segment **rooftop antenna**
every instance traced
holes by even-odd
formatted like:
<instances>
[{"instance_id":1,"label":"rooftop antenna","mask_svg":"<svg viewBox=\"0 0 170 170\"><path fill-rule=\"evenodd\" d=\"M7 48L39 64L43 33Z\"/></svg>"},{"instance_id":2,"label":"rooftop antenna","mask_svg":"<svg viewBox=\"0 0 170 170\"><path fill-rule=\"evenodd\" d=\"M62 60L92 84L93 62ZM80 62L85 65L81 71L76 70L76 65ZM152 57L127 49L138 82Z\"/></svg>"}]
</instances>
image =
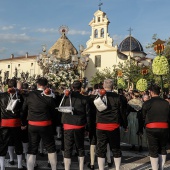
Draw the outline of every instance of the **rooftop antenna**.
<instances>
[{"instance_id":1,"label":"rooftop antenna","mask_svg":"<svg viewBox=\"0 0 170 170\"><path fill-rule=\"evenodd\" d=\"M104 4L100 2L102 1L100 0L99 4L98 7L99 5L99 10L101 10L101 6Z\"/></svg>"}]
</instances>

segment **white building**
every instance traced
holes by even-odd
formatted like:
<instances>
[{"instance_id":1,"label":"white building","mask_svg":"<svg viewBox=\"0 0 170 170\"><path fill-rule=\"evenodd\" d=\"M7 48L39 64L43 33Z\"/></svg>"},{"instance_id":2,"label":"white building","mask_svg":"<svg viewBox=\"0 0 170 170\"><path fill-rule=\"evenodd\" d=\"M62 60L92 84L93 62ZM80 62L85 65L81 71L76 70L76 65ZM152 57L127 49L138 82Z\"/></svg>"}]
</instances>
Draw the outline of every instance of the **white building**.
<instances>
[{"instance_id":1,"label":"white building","mask_svg":"<svg viewBox=\"0 0 170 170\"><path fill-rule=\"evenodd\" d=\"M42 73L39 66L37 64L36 60L36 56L29 56L27 52L25 56L16 57L12 54L10 58L5 59L1 59L0 62L0 67L1 71L2 81L4 80L4 74L5 72L8 76L8 78L10 78L14 77L14 73L17 68L18 76L19 78L22 72L28 72L30 76L33 76L35 74L40 74Z\"/></svg>"},{"instance_id":2,"label":"white building","mask_svg":"<svg viewBox=\"0 0 170 170\"><path fill-rule=\"evenodd\" d=\"M82 54L84 55L89 54L89 62L87 68L85 72L85 75L88 79L90 81L92 77L97 71L97 70L102 71L105 67L112 69L114 65L118 65L119 62L123 62L128 59L140 60L141 62L141 58L145 59L146 53L144 53L143 48L139 41L130 35L130 36L123 40L119 46L113 46L113 39L109 36L108 29L109 23L110 23L105 12L99 10L94 13L94 17L90 23L89 24L91 27L91 34L90 38L87 42L86 44L87 46L85 50L84 50ZM144 62L140 64L146 64L147 66L148 62L146 61L142 61Z\"/></svg>"}]
</instances>

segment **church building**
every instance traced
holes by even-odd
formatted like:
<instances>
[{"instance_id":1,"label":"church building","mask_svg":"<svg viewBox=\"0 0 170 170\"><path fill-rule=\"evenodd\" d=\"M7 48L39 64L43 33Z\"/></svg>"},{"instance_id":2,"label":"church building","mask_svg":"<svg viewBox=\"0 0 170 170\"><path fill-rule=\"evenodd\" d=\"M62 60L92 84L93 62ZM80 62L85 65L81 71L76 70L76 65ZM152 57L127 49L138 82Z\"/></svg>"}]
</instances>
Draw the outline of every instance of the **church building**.
<instances>
[{"instance_id":1,"label":"church building","mask_svg":"<svg viewBox=\"0 0 170 170\"><path fill-rule=\"evenodd\" d=\"M87 41L86 46L87 46L85 50L84 50L82 54L85 55L89 54L89 62L86 70L85 71L85 75L88 79L90 82L92 77L97 71L101 71L106 68L113 69L113 66L123 62L126 60L134 60L138 62L139 60L141 65L149 65L149 59L147 62L146 57L147 54L143 51L143 48L139 41L132 37L131 34L121 42L119 46L113 46L113 39L109 36L108 27L110 22L105 12L101 11L100 7L99 10L94 13L94 17L89 24L91 28L91 35L89 40Z\"/></svg>"}]
</instances>

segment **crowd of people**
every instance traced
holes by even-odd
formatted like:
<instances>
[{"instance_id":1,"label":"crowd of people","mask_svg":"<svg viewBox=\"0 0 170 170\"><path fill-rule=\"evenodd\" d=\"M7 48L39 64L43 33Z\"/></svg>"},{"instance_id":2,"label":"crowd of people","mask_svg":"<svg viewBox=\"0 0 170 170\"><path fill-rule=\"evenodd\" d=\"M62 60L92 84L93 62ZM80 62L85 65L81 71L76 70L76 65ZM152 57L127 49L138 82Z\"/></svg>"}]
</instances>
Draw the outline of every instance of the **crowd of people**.
<instances>
[{"instance_id":1,"label":"crowd of people","mask_svg":"<svg viewBox=\"0 0 170 170\"><path fill-rule=\"evenodd\" d=\"M8 152L10 157L9 164L14 165L14 149L17 156L18 170L26 170L24 169L32 170L37 168L36 157L40 148L42 150L42 143L48 154L48 163L52 170L57 170L57 152L55 142L55 136L61 139L61 149L63 156L63 163L65 170L70 170L73 148L75 147L77 152L79 165L80 170L84 170L84 162L85 154L84 145L85 135L87 131L90 145L90 161L87 168L95 170L95 159L96 155L99 170L104 170L105 166L105 158L107 158L108 167L112 167L114 161L116 170L120 170L122 154L120 144L123 142L131 145L130 150L134 150L138 149L139 153L143 151L143 147L148 147L150 159L153 170L163 170L166 160L166 147L168 143L169 132L170 112L169 106L170 100L170 96L164 96L164 99L160 97L160 88L156 85L151 85L146 92L140 93L136 90L126 91L122 89L115 91L112 79L107 79L102 83L97 84L92 88L88 88L88 90L82 90L82 83L78 80L73 82L69 90L65 90L60 94L48 84L47 78L42 77L38 77L36 86L29 87L27 83L18 82L14 79L8 79L6 91L0 93L0 164L1 170L5 170L5 158ZM26 168L21 164L24 158L26 162ZM110 150L113 155L113 161L111 158Z\"/></svg>"}]
</instances>

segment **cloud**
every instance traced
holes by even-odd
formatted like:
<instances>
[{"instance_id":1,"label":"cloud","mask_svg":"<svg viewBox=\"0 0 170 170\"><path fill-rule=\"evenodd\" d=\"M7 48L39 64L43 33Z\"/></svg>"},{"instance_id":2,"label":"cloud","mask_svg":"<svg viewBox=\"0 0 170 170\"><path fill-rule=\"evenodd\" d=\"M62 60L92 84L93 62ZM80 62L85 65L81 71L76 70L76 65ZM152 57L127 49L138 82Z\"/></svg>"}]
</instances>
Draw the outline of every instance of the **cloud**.
<instances>
[{"instance_id":1,"label":"cloud","mask_svg":"<svg viewBox=\"0 0 170 170\"><path fill-rule=\"evenodd\" d=\"M121 35L116 35L116 34L112 36L114 43L114 45L118 45L123 41L125 37L124 37Z\"/></svg>"},{"instance_id":2,"label":"cloud","mask_svg":"<svg viewBox=\"0 0 170 170\"><path fill-rule=\"evenodd\" d=\"M0 34L0 41L3 42L17 43L18 42L26 42L34 40L35 39L29 36L24 33L22 34Z\"/></svg>"},{"instance_id":3,"label":"cloud","mask_svg":"<svg viewBox=\"0 0 170 170\"><path fill-rule=\"evenodd\" d=\"M30 28L26 27L22 27L21 30L28 30Z\"/></svg>"},{"instance_id":4,"label":"cloud","mask_svg":"<svg viewBox=\"0 0 170 170\"><path fill-rule=\"evenodd\" d=\"M68 32L68 34L73 35L90 35L91 33L92 32L85 31L71 30Z\"/></svg>"},{"instance_id":5,"label":"cloud","mask_svg":"<svg viewBox=\"0 0 170 170\"><path fill-rule=\"evenodd\" d=\"M26 52L28 51L20 50L16 52L14 52L14 55L18 56L22 56L26 55Z\"/></svg>"},{"instance_id":6,"label":"cloud","mask_svg":"<svg viewBox=\"0 0 170 170\"><path fill-rule=\"evenodd\" d=\"M1 26L0 29L1 30L5 31L8 30L14 29L14 26Z\"/></svg>"},{"instance_id":7,"label":"cloud","mask_svg":"<svg viewBox=\"0 0 170 170\"><path fill-rule=\"evenodd\" d=\"M36 32L45 33L59 33L59 29L51 28L40 28L36 30ZM91 33L86 31L80 30L69 30L68 33L70 35L88 35Z\"/></svg>"},{"instance_id":8,"label":"cloud","mask_svg":"<svg viewBox=\"0 0 170 170\"><path fill-rule=\"evenodd\" d=\"M45 33L54 33L58 32L58 29L51 28L47 29L49 28L40 28L36 30L36 32Z\"/></svg>"},{"instance_id":9,"label":"cloud","mask_svg":"<svg viewBox=\"0 0 170 170\"><path fill-rule=\"evenodd\" d=\"M0 54L2 54L6 52L7 50L7 48L3 47L1 47L0 50Z\"/></svg>"}]
</instances>

